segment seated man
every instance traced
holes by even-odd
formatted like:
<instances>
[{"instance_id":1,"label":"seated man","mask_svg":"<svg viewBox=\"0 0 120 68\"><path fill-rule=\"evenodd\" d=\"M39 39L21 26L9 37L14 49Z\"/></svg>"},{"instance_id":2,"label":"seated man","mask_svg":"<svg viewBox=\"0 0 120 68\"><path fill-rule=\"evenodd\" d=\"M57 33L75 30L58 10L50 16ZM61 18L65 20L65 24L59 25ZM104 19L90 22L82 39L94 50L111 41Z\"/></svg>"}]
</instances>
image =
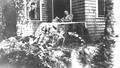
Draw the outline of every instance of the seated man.
<instances>
[{"instance_id":1,"label":"seated man","mask_svg":"<svg viewBox=\"0 0 120 68\"><path fill-rule=\"evenodd\" d=\"M51 21L53 22L72 22L73 16L72 14L69 14L69 12L65 10L64 12L65 16L61 19L58 17L54 17L56 18Z\"/></svg>"},{"instance_id":2,"label":"seated man","mask_svg":"<svg viewBox=\"0 0 120 68\"><path fill-rule=\"evenodd\" d=\"M73 16L72 14L69 14L69 12L65 10L64 13L65 15L66 16L61 19L63 22L72 22Z\"/></svg>"}]
</instances>

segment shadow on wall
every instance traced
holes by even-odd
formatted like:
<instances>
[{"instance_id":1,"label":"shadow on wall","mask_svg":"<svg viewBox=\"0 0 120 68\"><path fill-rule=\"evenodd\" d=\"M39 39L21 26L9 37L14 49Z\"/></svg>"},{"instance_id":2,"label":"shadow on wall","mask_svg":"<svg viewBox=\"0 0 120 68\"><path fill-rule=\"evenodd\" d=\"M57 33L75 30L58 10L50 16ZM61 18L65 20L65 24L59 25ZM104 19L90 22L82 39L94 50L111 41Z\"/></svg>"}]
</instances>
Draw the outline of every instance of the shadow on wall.
<instances>
[{"instance_id":1,"label":"shadow on wall","mask_svg":"<svg viewBox=\"0 0 120 68\"><path fill-rule=\"evenodd\" d=\"M16 36L16 32L17 30L16 26L17 22L17 17L16 10L14 6L8 3L9 4L4 5L3 8L3 23L6 24L4 32L4 35L8 38L12 36Z\"/></svg>"},{"instance_id":2,"label":"shadow on wall","mask_svg":"<svg viewBox=\"0 0 120 68\"><path fill-rule=\"evenodd\" d=\"M85 43L89 43L92 42L90 38L88 30L84 25L85 24L80 24L82 23L78 24L74 24L72 25L70 24L68 28L69 29L68 32L75 32L80 36L87 42Z\"/></svg>"}]
</instances>

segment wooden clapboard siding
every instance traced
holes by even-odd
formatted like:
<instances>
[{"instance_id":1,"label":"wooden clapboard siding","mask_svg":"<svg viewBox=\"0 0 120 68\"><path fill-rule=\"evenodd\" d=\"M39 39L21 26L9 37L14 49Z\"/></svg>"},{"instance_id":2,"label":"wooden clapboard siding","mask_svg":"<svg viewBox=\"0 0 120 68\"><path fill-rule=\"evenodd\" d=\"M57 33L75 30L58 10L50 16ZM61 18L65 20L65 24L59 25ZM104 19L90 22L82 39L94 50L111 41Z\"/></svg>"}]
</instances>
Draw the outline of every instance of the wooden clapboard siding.
<instances>
[{"instance_id":1,"label":"wooden clapboard siding","mask_svg":"<svg viewBox=\"0 0 120 68\"><path fill-rule=\"evenodd\" d=\"M85 5L84 3L85 7L85 21L88 21L95 20L95 15L96 17L95 13L96 9L96 0L85 0ZM90 19L87 19L88 18ZM87 24L88 24L88 23L87 22Z\"/></svg>"},{"instance_id":2,"label":"wooden clapboard siding","mask_svg":"<svg viewBox=\"0 0 120 68\"><path fill-rule=\"evenodd\" d=\"M100 21L97 21L93 22L95 21L87 22L87 27L90 35L93 40L95 39L93 38L98 38L102 35L104 34L105 22L106 21L102 21L98 20Z\"/></svg>"},{"instance_id":3,"label":"wooden clapboard siding","mask_svg":"<svg viewBox=\"0 0 120 68\"><path fill-rule=\"evenodd\" d=\"M47 0L44 0L44 3L42 5L42 18L43 20L41 21L47 21L48 20L47 11L48 11L47 8Z\"/></svg>"},{"instance_id":4,"label":"wooden clapboard siding","mask_svg":"<svg viewBox=\"0 0 120 68\"><path fill-rule=\"evenodd\" d=\"M85 0L85 19L86 23L90 36L92 40L95 40L95 38L99 38L100 36L104 34L105 22L105 21L104 17L97 17L96 13L97 15L97 9L96 11L97 7L96 1L97 2L96 0Z\"/></svg>"},{"instance_id":5,"label":"wooden clapboard siding","mask_svg":"<svg viewBox=\"0 0 120 68\"><path fill-rule=\"evenodd\" d=\"M44 3L42 5L42 21L51 21L52 19L52 0L44 0Z\"/></svg>"},{"instance_id":6,"label":"wooden clapboard siding","mask_svg":"<svg viewBox=\"0 0 120 68\"><path fill-rule=\"evenodd\" d=\"M100 37L100 35L103 35L105 26L105 22L104 17L97 17L97 12L96 7L97 9L96 5L97 6L96 2L98 1L94 0L72 0L72 12L74 16L73 19L74 22L72 23L77 22L85 22L86 25L90 35L91 39L94 39L94 37ZM47 21L45 22L50 21L52 20L52 0L43 0L44 2L42 5L42 21Z\"/></svg>"},{"instance_id":7,"label":"wooden clapboard siding","mask_svg":"<svg viewBox=\"0 0 120 68\"><path fill-rule=\"evenodd\" d=\"M74 15L73 21L77 22L81 21L85 21L85 11L84 0L72 0L72 10L74 11L72 11Z\"/></svg>"},{"instance_id":8,"label":"wooden clapboard siding","mask_svg":"<svg viewBox=\"0 0 120 68\"><path fill-rule=\"evenodd\" d=\"M93 39L93 35L94 37L97 36L97 38L99 34L99 36L102 35L104 33L105 23L104 17L97 17L97 9L96 11L97 6L96 2L98 1L95 0L72 0L72 12L74 16L73 19L74 22L82 22L80 21L86 22L86 25L90 34L90 35ZM51 21L52 19L52 0L44 0L44 4L43 4L42 9L43 13L42 11L43 15L43 21Z\"/></svg>"},{"instance_id":9,"label":"wooden clapboard siding","mask_svg":"<svg viewBox=\"0 0 120 68\"><path fill-rule=\"evenodd\" d=\"M48 14L48 20L49 22L52 21L52 0L47 0L47 6L48 12L47 10Z\"/></svg>"}]
</instances>

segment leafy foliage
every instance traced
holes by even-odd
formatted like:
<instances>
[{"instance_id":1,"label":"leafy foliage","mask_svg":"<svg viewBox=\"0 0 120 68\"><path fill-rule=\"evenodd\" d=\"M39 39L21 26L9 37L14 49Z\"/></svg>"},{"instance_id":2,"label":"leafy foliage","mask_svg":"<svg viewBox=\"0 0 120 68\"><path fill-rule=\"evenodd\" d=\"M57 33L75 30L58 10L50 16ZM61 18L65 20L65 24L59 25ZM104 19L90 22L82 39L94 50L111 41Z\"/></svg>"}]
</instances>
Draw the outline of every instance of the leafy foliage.
<instances>
[{"instance_id":1,"label":"leafy foliage","mask_svg":"<svg viewBox=\"0 0 120 68\"><path fill-rule=\"evenodd\" d=\"M64 33L65 34L64 30L59 30L61 31L54 30L54 28L50 26L47 27L43 26L41 31L38 37L33 36L19 37L21 36L12 37L7 39L2 42L1 43L1 50L0 55L4 62L5 59L6 61L5 60L6 64L8 61L10 64L21 65L25 65L27 68L27 66L31 68L33 67L37 68L40 67L47 68L45 67L52 68L66 68L70 62L71 60L70 61L71 50L74 48L76 48L80 46L83 46L85 42L84 41L81 37L78 36L80 35L70 32L68 32L67 35L70 35L67 39L71 37L72 36L71 40L72 39L75 37L74 41L75 39L79 40L76 42L76 41L71 42L72 44L71 46L69 43L67 48L64 43L65 43L64 39L65 39ZM75 47L74 45L77 43L77 45ZM77 42L79 41L82 41L78 43ZM70 45L70 48L69 46ZM72 49L71 47L72 46Z\"/></svg>"},{"instance_id":2,"label":"leafy foliage","mask_svg":"<svg viewBox=\"0 0 120 68\"><path fill-rule=\"evenodd\" d=\"M98 51L97 55L95 55L93 59L93 63L94 63L96 67L94 68L102 68L100 67L105 68L111 68L112 66L112 60L111 62L112 56L112 48L114 47L114 43L116 43L112 40L109 40L104 37L103 37L95 42L99 45L101 46L98 47Z\"/></svg>"},{"instance_id":3,"label":"leafy foliage","mask_svg":"<svg viewBox=\"0 0 120 68\"><path fill-rule=\"evenodd\" d=\"M103 68L109 68L111 65L111 48L113 45L114 41L110 40L109 41L104 37L103 37L97 41L92 46L88 44L89 45L86 45L84 40L75 32L66 32L66 31L65 27L61 27L62 25L58 25L61 26L58 28L53 25L44 25L42 26L41 26L38 36L27 36L23 37L19 36L9 38L1 42L0 46L0 55L1 59L4 59L0 62L9 62L10 64L21 65L25 65L26 67L27 68L29 67L30 68L34 67L37 68L41 67L46 68L65 68L69 66L70 66L71 62L72 62L71 55L72 50L75 50L77 55L78 55L76 59L80 62L78 63L81 64L84 66L88 65L89 67L98 68L102 67Z\"/></svg>"}]
</instances>

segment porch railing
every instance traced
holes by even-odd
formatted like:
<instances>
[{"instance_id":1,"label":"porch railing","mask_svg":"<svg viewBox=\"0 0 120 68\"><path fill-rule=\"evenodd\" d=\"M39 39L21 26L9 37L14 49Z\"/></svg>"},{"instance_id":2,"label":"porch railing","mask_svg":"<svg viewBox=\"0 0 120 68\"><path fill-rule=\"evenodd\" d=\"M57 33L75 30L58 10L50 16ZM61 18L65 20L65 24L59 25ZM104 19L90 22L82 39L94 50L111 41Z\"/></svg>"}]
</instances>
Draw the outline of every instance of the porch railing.
<instances>
[{"instance_id":1,"label":"porch railing","mask_svg":"<svg viewBox=\"0 0 120 68\"><path fill-rule=\"evenodd\" d=\"M88 35L92 38L96 36L97 37L103 34L104 30L104 25L105 27L104 22L102 23L97 23L96 21L96 24L92 23L89 23L89 21L83 22L42 22L38 20L39 21L34 20L32 21L27 21L23 24L19 24L18 27L18 32L19 36L20 34L24 36L27 35L25 36L30 35L35 35L35 32L38 31L39 33L39 29L40 25L47 25L45 26L50 25L72 25L72 28L70 27L67 29L71 30L69 29L73 30L71 29L75 27L76 29L75 30L81 33L82 36L87 36ZM88 32L88 33L87 35L85 30L89 31ZM97 26L99 27L96 27ZM94 28L95 27L97 28Z\"/></svg>"}]
</instances>

